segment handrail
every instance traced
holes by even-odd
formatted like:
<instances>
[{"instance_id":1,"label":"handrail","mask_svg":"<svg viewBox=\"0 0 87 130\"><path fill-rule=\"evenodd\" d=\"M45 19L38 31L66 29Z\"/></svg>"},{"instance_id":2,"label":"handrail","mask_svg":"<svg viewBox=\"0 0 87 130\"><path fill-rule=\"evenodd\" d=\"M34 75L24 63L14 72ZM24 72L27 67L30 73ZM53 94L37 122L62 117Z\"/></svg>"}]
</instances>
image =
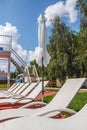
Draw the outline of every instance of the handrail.
<instances>
[{"instance_id":1,"label":"handrail","mask_svg":"<svg viewBox=\"0 0 87 130\"><path fill-rule=\"evenodd\" d=\"M13 53L15 57L21 62L24 67L28 65L27 64L16 52L11 48L12 55Z\"/></svg>"},{"instance_id":2,"label":"handrail","mask_svg":"<svg viewBox=\"0 0 87 130\"><path fill-rule=\"evenodd\" d=\"M10 35L0 35L0 36L5 37L13 37Z\"/></svg>"},{"instance_id":3,"label":"handrail","mask_svg":"<svg viewBox=\"0 0 87 130\"><path fill-rule=\"evenodd\" d=\"M34 64L33 66L33 74L35 75L36 79L38 82L39 84L40 80L40 79L38 75L37 70Z\"/></svg>"},{"instance_id":4,"label":"handrail","mask_svg":"<svg viewBox=\"0 0 87 130\"><path fill-rule=\"evenodd\" d=\"M8 44L1 44L0 42L0 46L11 46Z\"/></svg>"},{"instance_id":5,"label":"handrail","mask_svg":"<svg viewBox=\"0 0 87 130\"><path fill-rule=\"evenodd\" d=\"M30 83L33 82L31 80L30 73L27 65L24 70L26 74L25 77L26 75Z\"/></svg>"}]
</instances>

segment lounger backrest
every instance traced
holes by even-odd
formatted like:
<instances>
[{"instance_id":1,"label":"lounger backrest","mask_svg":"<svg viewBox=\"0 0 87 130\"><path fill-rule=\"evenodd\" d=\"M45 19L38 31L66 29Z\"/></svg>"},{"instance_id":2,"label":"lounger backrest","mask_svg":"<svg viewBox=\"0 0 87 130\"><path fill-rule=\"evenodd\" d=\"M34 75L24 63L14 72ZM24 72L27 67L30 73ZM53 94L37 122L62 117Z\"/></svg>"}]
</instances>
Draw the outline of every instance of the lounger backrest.
<instances>
[{"instance_id":1,"label":"lounger backrest","mask_svg":"<svg viewBox=\"0 0 87 130\"><path fill-rule=\"evenodd\" d=\"M68 79L65 83L60 90L53 99L48 105L48 106L56 108L59 107L57 108L61 107L65 107L63 108L67 107L74 97L79 90L86 81L86 78L77 78L73 79Z\"/></svg>"},{"instance_id":2,"label":"lounger backrest","mask_svg":"<svg viewBox=\"0 0 87 130\"><path fill-rule=\"evenodd\" d=\"M19 93L23 92L23 90L31 83L17 83L16 87L15 85L16 89L15 87L14 91L11 91L16 94L21 94Z\"/></svg>"},{"instance_id":3,"label":"lounger backrest","mask_svg":"<svg viewBox=\"0 0 87 130\"><path fill-rule=\"evenodd\" d=\"M28 97L27 95L27 98L30 97L28 98L35 99L42 90L42 82L40 82L37 86L29 95ZM44 81L44 88L48 83L50 81Z\"/></svg>"},{"instance_id":4,"label":"lounger backrest","mask_svg":"<svg viewBox=\"0 0 87 130\"><path fill-rule=\"evenodd\" d=\"M13 92L15 89L16 91L16 89L20 84L21 83L17 83L10 91L8 88L8 92Z\"/></svg>"},{"instance_id":5,"label":"lounger backrest","mask_svg":"<svg viewBox=\"0 0 87 130\"><path fill-rule=\"evenodd\" d=\"M16 94L20 94L24 91L25 91L26 88L29 87L30 83L24 83L21 87L16 93Z\"/></svg>"},{"instance_id":6,"label":"lounger backrest","mask_svg":"<svg viewBox=\"0 0 87 130\"><path fill-rule=\"evenodd\" d=\"M14 89L14 88L17 83L15 83L11 85L10 88L7 89L10 91L13 89Z\"/></svg>"},{"instance_id":7,"label":"lounger backrest","mask_svg":"<svg viewBox=\"0 0 87 130\"><path fill-rule=\"evenodd\" d=\"M34 87L36 87L37 83L38 82L34 82L32 83L23 91L21 95L24 96L25 96L31 92Z\"/></svg>"},{"instance_id":8,"label":"lounger backrest","mask_svg":"<svg viewBox=\"0 0 87 130\"><path fill-rule=\"evenodd\" d=\"M13 91L11 92L16 93L18 92L16 91L19 91L24 84L25 83L20 83L20 85L18 85L18 87Z\"/></svg>"}]
</instances>

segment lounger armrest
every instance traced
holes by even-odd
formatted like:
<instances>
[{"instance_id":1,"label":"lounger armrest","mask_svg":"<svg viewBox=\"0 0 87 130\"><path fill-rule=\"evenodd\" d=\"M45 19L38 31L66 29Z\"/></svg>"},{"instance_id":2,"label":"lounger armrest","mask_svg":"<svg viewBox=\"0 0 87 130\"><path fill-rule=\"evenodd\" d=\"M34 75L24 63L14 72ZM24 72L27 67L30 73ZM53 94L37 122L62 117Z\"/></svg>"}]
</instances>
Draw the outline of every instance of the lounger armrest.
<instances>
[{"instance_id":1,"label":"lounger armrest","mask_svg":"<svg viewBox=\"0 0 87 130\"><path fill-rule=\"evenodd\" d=\"M12 99L18 99L21 100L19 99L24 98L24 96L15 94L15 95L10 96L7 98Z\"/></svg>"},{"instance_id":2,"label":"lounger armrest","mask_svg":"<svg viewBox=\"0 0 87 130\"><path fill-rule=\"evenodd\" d=\"M15 95L12 96L12 99L17 99L24 98L24 96L15 94Z\"/></svg>"},{"instance_id":3,"label":"lounger armrest","mask_svg":"<svg viewBox=\"0 0 87 130\"><path fill-rule=\"evenodd\" d=\"M21 97L21 98L18 99L18 100L11 103L13 105L16 103L18 103L23 100L29 100L29 102L32 101L36 101L34 99L30 98Z\"/></svg>"},{"instance_id":4,"label":"lounger armrest","mask_svg":"<svg viewBox=\"0 0 87 130\"><path fill-rule=\"evenodd\" d=\"M24 104L22 107L19 108L25 108L30 107L34 105L38 105L36 104L41 105L46 105L47 103L39 101L34 101L29 103L28 102L25 106Z\"/></svg>"},{"instance_id":5,"label":"lounger armrest","mask_svg":"<svg viewBox=\"0 0 87 130\"><path fill-rule=\"evenodd\" d=\"M42 113L44 114L39 114L39 116L45 116L50 117L55 116L61 113L62 112L64 112L70 115L73 115L77 112L73 110L68 108L61 108L59 109L51 110L50 112L50 110L46 112Z\"/></svg>"}]
</instances>

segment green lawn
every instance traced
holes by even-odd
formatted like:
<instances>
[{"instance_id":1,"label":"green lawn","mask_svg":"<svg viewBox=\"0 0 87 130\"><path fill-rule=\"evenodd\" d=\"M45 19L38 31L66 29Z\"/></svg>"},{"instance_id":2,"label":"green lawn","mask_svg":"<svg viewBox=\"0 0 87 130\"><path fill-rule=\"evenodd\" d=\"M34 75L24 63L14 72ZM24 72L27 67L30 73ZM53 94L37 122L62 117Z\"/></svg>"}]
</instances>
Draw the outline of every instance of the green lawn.
<instances>
[{"instance_id":1,"label":"green lawn","mask_svg":"<svg viewBox=\"0 0 87 130\"><path fill-rule=\"evenodd\" d=\"M0 84L0 88L7 88L7 84Z\"/></svg>"},{"instance_id":2,"label":"green lawn","mask_svg":"<svg viewBox=\"0 0 87 130\"><path fill-rule=\"evenodd\" d=\"M74 98L70 104L69 107L70 108L76 111L79 111L87 102L87 92L79 92ZM48 97L44 97L44 101L48 103L51 101L54 96L46 96Z\"/></svg>"},{"instance_id":3,"label":"green lawn","mask_svg":"<svg viewBox=\"0 0 87 130\"><path fill-rule=\"evenodd\" d=\"M87 102L87 92L81 92L77 94L70 104L69 107L70 108L74 110L79 111Z\"/></svg>"}]
</instances>

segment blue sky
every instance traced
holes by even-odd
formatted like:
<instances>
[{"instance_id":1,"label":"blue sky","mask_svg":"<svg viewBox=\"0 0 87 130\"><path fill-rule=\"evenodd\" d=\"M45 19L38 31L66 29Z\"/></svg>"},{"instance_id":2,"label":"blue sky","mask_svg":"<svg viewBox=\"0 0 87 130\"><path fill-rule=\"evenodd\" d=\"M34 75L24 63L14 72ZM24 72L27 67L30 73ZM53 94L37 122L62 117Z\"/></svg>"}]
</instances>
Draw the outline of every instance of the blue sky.
<instances>
[{"instance_id":1,"label":"blue sky","mask_svg":"<svg viewBox=\"0 0 87 130\"><path fill-rule=\"evenodd\" d=\"M25 49L30 50L34 50L35 46L38 44L37 33L38 26L37 19L39 17L40 13L43 13L47 7L48 6L58 1L56 0L37 0L39 1L35 0L0 0L0 24L5 25L6 22L8 22L12 24L14 27L15 25L17 29L20 34L21 35L19 39L20 43L23 47Z\"/></svg>"},{"instance_id":2,"label":"blue sky","mask_svg":"<svg viewBox=\"0 0 87 130\"><path fill-rule=\"evenodd\" d=\"M38 44L38 33L37 35L38 29L38 23L37 19L41 13L44 13L48 20L47 27L47 32L48 38L51 33L51 25L49 21L57 16L58 16L65 21L67 25L71 27L72 30L78 31L79 27L79 16L77 11L75 7L76 5L76 1L78 0L0 0L0 34L5 34L14 36L13 37L13 47L19 54L20 56L21 54L25 61L26 60L28 56L28 62L33 57L31 54L35 49ZM28 55L31 55L30 57L29 59ZM23 54L21 53L23 52Z\"/></svg>"}]
</instances>

